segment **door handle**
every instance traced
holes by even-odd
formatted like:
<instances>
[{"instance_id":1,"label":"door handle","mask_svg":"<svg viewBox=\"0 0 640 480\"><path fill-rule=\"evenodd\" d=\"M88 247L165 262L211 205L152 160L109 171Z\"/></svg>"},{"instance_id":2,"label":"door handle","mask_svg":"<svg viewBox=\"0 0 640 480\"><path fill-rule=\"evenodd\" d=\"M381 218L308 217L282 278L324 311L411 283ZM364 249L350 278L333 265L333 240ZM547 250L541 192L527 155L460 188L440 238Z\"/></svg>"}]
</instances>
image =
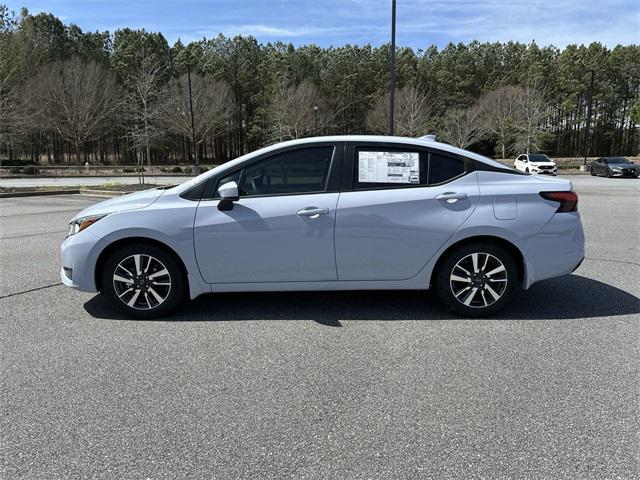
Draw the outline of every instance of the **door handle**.
<instances>
[{"instance_id":1,"label":"door handle","mask_svg":"<svg viewBox=\"0 0 640 480\"><path fill-rule=\"evenodd\" d=\"M298 211L297 214L299 216L307 217L312 219L317 218L321 215L325 215L329 214L329 209L325 208L311 207L307 207Z\"/></svg>"},{"instance_id":2,"label":"door handle","mask_svg":"<svg viewBox=\"0 0 640 480\"><path fill-rule=\"evenodd\" d=\"M443 201L450 204L457 202L459 200L468 199L468 195L469 194L465 193L446 192L435 196L436 200Z\"/></svg>"}]
</instances>

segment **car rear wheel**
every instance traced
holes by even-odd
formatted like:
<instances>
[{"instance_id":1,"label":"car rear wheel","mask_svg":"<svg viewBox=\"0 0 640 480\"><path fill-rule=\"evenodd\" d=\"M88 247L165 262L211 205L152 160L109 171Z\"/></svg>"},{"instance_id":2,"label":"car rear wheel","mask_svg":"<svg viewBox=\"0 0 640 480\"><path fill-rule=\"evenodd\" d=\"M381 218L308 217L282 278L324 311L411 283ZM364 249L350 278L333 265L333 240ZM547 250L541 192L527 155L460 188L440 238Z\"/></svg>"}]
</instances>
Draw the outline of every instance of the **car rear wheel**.
<instances>
[{"instance_id":1,"label":"car rear wheel","mask_svg":"<svg viewBox=\"0 0 640 480\"><path fill-rule=\"evenodd\" d=\"M444 305L450 309L465 316L481 317L493 314L503 308L508 302L511 296L518 286L518 272L516 264L510 253L499 245L488 243L475 243L460 247L448 255L438 270L435 285L438 296Z\"/></svg>"},{"instance_id":2,"label":"car rear wheel","mask_svg":"<svg viewBox=\"0 0 640 480\"><path fill-rule=\"evenodd\" d=\"M103 293L110 297L113 303L128 316L133 318L146 319L154 318L168 314L177 308L184 299L186 281L181 267L171 254L160 248L149 245L132 246L124 246L112 253L106 262L102 274L102 285Z\"/></svg>"}]
</instances>

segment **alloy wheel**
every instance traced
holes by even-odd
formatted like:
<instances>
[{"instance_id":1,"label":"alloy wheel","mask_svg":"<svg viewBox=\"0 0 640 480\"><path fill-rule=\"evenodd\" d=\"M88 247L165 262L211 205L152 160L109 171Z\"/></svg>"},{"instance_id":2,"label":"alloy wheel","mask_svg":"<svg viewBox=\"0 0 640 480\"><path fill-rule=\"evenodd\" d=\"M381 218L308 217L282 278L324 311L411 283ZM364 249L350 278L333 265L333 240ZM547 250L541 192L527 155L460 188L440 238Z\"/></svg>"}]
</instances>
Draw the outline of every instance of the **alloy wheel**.
<instances>
[{"instance_id":1,"label":"alloy wheel","mask_svg":"<svg viewBox=\"0 0 640 480\"><path fill-rule=\"evenodd\" d=\"M118 298L129 307L139 310L153 310L167 300L171 291L171 276L166 266L159 260L151 255L143 254L135 254L127 257L118 263L113 274L113 287Z\"/></svg>"},{"instance_id":2,"label":"alloy wheel","mask_svg":"<svg viewBox=\"0 0 640 480\"><path fill-rule=\"evenodd\" d=\"M467 255L457 262L451 272L449 280L451 290L455 298L465 306L473 308L483 308L491 306L502 298L507 288L508 280L507 270L502 262L495 256L488 253L477 252Z\"/></svg>"}]
</instances>

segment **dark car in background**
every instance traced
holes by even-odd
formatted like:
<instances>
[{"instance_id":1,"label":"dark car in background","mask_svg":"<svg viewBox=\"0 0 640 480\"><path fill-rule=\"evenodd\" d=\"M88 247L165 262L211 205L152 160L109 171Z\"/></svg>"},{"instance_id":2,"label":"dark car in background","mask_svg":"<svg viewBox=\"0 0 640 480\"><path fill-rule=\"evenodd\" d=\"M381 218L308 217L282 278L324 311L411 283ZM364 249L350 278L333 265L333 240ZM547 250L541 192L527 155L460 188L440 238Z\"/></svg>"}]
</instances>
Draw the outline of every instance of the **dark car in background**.
<instances>
[{"instance_id":1,"label":"dark car in background","mask_svg":"<svg viewBox=\"0 0 640 480\"><path fill-rule=\"evenodd\" d=\"M623 157L601 157L593 162L590 167L590 174L593 176L600 175L604 175L607 177L631 177L638 178L640 171L640 166Z\"/></svg>"}]
</instances>

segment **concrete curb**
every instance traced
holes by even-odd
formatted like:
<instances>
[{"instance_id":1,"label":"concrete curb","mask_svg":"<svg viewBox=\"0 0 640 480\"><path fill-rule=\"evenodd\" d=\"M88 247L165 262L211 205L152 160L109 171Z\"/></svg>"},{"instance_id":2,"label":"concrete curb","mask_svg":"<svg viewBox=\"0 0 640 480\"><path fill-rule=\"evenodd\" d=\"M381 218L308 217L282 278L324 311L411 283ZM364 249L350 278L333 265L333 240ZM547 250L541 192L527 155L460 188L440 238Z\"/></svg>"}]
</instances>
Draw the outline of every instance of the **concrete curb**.
<instances>
[{"instance_id":1,"label":"concrete curb","mask_svg":"<svg viewBox=\"0 0 640 480\"><path fill-rule=\"evenodd\" d=\"M30 197L37 196L65 195L74 194L79 194L81 190L77 189L73 189L69 190L42 191L12 192L0 193L0 198Z\"/></svg>"},{"instance_id":2,"label":"concrete curb","mask_svg":"<svg viewBox=\"0 0 640 480\"><path fill-rule=\"evenodd\" d=\"M74 194L80 194L99 197L107 197L109 198L128 194L133 192L125 191L95 190L94 189L72 189L68 190L42 191L13 192L0 193L0 198L34 197L37 196L65 195Z\"/></svg>"},{"instance_id":3,"label":"concrete curb","mask_svg":"<svg viewBox=\"0 0 640 480\"><path fill-rule=\"evenodd\" d=\"M128 194L133 192L123 191L97 190L93 189L80 189L78 193L85 195L95 196L100 197L113 197L120 196Z\"/></svg>"},{"instance_id":4,"label":"concrete curb","mask_svg":"<svg viewBox=\"0 0 640 480\"><path fill-rule=\"evenodd\" d=\"M0 180L5 179L22 179L26 178L31 179L36 179L40 178L47 179L55 178L59 179L70 178L83 178L106 177L138 178L138 175L134 174L114 174L109 174L83 175L82 174L66 175L0 175ZM183 174L149 174L144 177L146 179L157 177L161 178L182 177L196 177L188 172Z\"/></svg>"}]
</instances>

